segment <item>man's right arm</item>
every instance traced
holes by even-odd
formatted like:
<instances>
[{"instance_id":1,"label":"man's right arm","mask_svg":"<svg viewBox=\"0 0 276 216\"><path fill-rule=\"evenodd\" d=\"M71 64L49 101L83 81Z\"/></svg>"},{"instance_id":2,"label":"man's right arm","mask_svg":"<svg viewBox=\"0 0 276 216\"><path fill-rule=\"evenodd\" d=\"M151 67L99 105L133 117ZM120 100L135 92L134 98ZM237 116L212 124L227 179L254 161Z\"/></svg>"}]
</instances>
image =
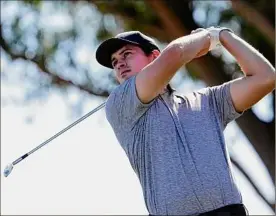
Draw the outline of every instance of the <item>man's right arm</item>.
<instances>
[{"instance_id":1,"label":"man's right arm","mask_svg":"<svg viewBox=\"0 0 276 216\"><path fill-rule=\"evenodd\" d=\"M189 62L203 53L205 54L208 52L210 44L210 36L208 31L201 31L196 33L185 36L177 39L171 42L161 53L155 60L145 67L142 71L137 74L136 81L136 90L139 98L143 103L147 103L153 100L165 87L180 67Z\"/></svg>"}]
</instances>

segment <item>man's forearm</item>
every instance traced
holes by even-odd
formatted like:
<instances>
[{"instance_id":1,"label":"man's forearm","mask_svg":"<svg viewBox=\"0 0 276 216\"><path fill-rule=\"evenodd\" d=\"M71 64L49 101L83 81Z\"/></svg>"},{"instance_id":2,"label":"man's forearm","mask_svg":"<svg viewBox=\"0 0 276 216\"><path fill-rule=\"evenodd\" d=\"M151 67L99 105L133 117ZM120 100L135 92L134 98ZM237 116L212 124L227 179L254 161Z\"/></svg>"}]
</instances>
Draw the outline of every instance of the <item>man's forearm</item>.
<instances>
[{"instance_id":1,"label":"man's forearm","mask_svg":"<svg viewBox=\"0 0 276 216\"><path fill-rule=\"evenodd\" d=\"M205 54L208 52L210 44L210 36L208 32L206 31L202 31L182 37L179 38L171 42L168 46L173 46L177 48L180 54L180 61L184 64L188 63L189 62L198 56L199 53L203 53Z\"/></svg>"},{"instance_id":2,"label":"man's forearm","mask_svg":"<svg viewBox=\"0 0 276 216\"><path fill-rule=\"evenodd\" d=\"M271 65L267 59L254 48L245 41L236 35L228 31L222 31L220 34L220 40L222 45L234 56L242 70L246 76L252 76L254 75L270 79L275 81L275 68Z\"/></svg>"},{"instance_id":3,"label":"man's forearm","mask_svg":"<svg viewBox=\"0 0 276 216\"><path fill-rule=\"evenodd\" d=\"M203 32L193 33L193 34L179 38L175 40L168 44L166 48L152 62L145 67L137 74L136 79L136 88L137 94L139 98L143 103L147 103L153 100L156 96L162 92L164 88L169 82L178 70L184 65L196 57L201 52L205 49L207 54L210 42L210 36L207 30Z\"/></svg>"}]
</instances>

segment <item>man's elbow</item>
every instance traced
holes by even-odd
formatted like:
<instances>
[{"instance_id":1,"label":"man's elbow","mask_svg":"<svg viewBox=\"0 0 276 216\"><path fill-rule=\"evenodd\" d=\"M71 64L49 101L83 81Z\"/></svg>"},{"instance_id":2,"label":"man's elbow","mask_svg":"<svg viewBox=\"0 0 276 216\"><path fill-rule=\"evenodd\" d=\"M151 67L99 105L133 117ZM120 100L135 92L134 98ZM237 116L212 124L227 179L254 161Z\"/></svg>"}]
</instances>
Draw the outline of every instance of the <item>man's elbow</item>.
<instances>
[{"instance_id":1,"label":"man's elbow","mask_svg":"<svg viewBox=\"0 0 276 216\"><path fill-rule=\"evenodd\" d=\"M275 89L275 83L276 79L275 68L274 71L270 71L266 73L265 73L261 76L260 76L258 80L260 81L258 82L262 82L268 89L268 92L273 91L271 90Z\"/></svg>"},{"instance_id":2,"label":"man's elbow","mask_svg":"<svg viewBox=\"0 0 276 216\"><path fill-rule=\"evenodd\" d=\"M273 68L270 72L268 78L269 76L269 79L273 82L275 82L276 78L275 68Z\"/></svg>"},{"instance_id":3,"label":"man's elbow","mask_svg":"<svg viewBox=\"0 0 276 216\"><path fill-rule=\"evenodd\" d=\"M275 85L276 77L275 68L271 67L263 74L264 81L265 80L269 83Z\"/></svg>"},{"instance_id":4,"label":"man's elbow","mask_svg":"<svg viewBox=\"0 0 276 216\"><path fill-rule=\"evenodd\" d=\"M272 65L271 63L266 60L266 65L263 67L261 68L263 69L262 72L263 73L260 73L264 79L270 82L275 82L276 75L275 74L275 69Z\"/></svg>"},{"instance_id":5,"label":"man's elbow","mask_svg":"<svg viewBox=\"0 0 276 216\"><path fill-rule=\"evenodd\" d=\"M267 82L269 82L272 89L272 90L275 89L275 85L276 77L275 70L274 68L274 72L271 73L268 79L269 81Z\"/></svg>"}]
</instances>

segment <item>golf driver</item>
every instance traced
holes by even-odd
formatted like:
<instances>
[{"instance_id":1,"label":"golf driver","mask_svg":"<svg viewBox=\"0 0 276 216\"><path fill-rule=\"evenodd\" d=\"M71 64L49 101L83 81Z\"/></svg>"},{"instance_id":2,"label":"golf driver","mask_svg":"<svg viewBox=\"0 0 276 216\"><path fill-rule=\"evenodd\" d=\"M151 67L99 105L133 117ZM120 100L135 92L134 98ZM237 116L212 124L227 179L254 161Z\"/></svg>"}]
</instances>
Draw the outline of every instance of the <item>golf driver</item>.
<instances>
[{"instance_id":1,"label":"golf driver","mask_svg":"<svg viewBox=\"0 0 276 216\"><path fill-rule=\"evenodd\" d=\"M104 107L106 102L104 102L93 110L88 113L82 117L65 128L59 132L42 143L33 149L29 152L20 157L11 163L7 165L4 171L4 176L7 177L11 172L13 168L16 164L20 162L28 156L36 151L54 139L68 130L91 115L99 110Z\"/></svg>"}]
</instances>

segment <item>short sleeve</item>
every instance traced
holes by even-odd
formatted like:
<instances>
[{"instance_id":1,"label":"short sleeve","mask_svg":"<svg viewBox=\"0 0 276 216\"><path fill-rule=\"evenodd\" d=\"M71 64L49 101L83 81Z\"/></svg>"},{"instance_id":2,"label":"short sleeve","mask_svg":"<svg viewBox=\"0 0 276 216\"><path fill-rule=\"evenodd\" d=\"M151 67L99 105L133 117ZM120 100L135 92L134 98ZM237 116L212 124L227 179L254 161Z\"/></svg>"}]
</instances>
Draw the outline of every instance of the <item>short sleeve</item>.
<instances>
[{"instance_id":1,"label":"short sleeve","mask_svg":"<svg viewBox=\"0 0 276 216\"><path fill-rule=\"evenodd\" d=\"M155 100L151 101L151 102L146 104L141 102L137 94L135 81L137 76L133 76L127 80L113 91L108 98L107 101L105 111L106 109L106 115L107 119L113 128L118 127L125 130L132 130L132 129L140 118L145 114L149 107L153 104Z\"/></svg>"},{"instance_id":2,"label":"short sleeve","mask_svg":"<svg viewBox=\"0 0 276 216\"><path fill-rule=\"evenodd\" d=\"M230 91L231 81L230 81L221 85L215 86L209 88L211 92L212 101L216 111L217 111L221 122L224 128L230 122L241 116L244 112L237 112L234 106Z\"/></svg>"}]
</instances>

